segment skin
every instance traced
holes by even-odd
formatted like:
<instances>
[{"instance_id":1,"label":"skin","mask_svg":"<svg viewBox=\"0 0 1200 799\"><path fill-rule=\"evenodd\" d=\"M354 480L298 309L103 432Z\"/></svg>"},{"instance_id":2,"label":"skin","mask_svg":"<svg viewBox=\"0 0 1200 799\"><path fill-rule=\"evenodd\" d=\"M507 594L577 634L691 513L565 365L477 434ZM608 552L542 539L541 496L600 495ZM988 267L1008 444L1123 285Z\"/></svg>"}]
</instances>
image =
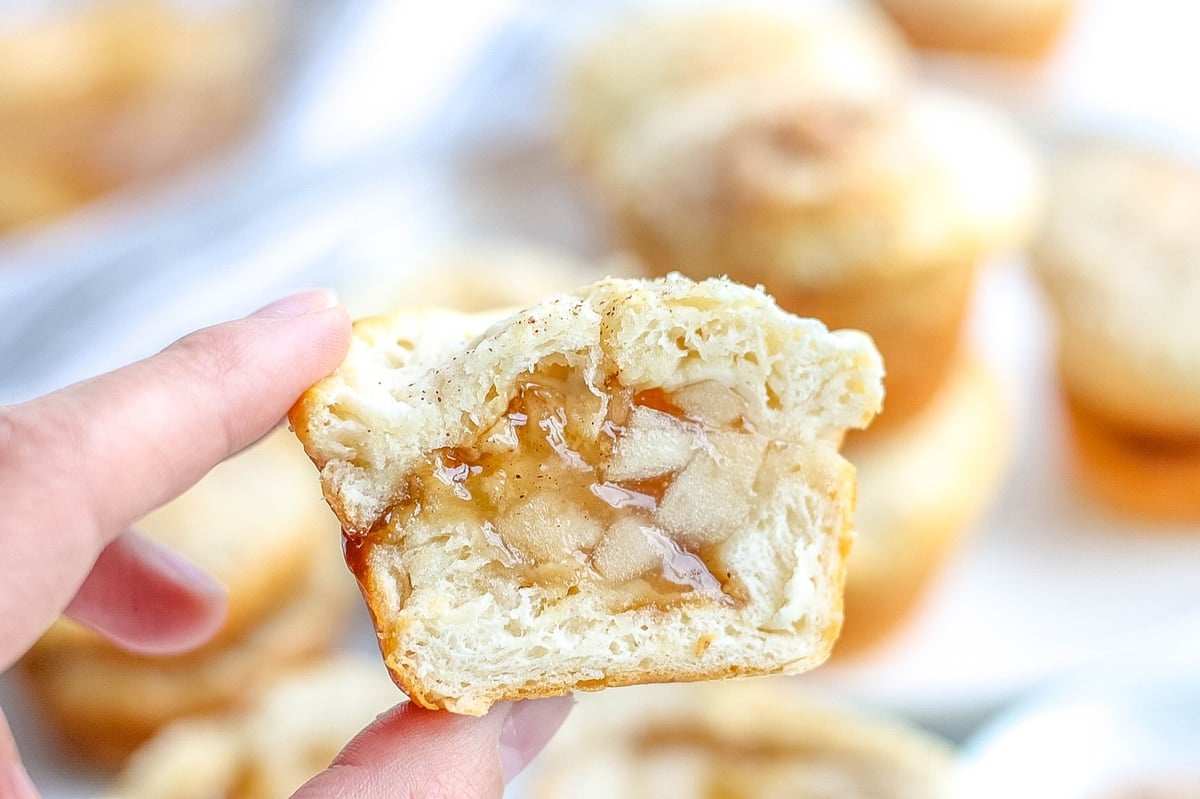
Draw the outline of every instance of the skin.
<instances>
[{"instance_id":1,"label":"skin","mask_svg":"<svg viewBox=\"0 0 1200 799\"><path fill-rule=\"evenodd\" d=\"M245 318L191 333L156 356L32 401L0 409L0 620L0 672L12 665L62 612L133 651L170 654L191 649L209 639L221 627L226 608L226 590L194 565L130 529L130 523L185 491L211 468L272 430L306 388L333 370L345 355L350 339L350 318L329 291L317 290L286 297ZM380 716L347 746L331 766L299 790L296 797L501 797L504 785L539 751L565 717L572 700L561 698L498 705L485 717L469 718L402 705ZM0 797L37 798L5 721L0 715Z\"/></svg>"}]
</instances>

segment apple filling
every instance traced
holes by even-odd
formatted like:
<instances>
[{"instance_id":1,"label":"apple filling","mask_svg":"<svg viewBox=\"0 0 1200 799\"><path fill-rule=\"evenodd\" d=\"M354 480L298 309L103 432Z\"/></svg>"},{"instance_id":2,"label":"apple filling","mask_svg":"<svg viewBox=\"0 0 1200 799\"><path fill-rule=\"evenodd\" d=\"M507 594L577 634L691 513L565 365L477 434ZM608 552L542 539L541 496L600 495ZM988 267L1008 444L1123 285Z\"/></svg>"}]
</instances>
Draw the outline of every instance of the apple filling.
<instances>
[{"instance_id":1,"label":"apple filling","mask_svg":"<svg viewBox=\"0 0 1200 799\"><path fill-rule=\"evenodd\" d=\"M477 546L490 553L490 569L515 576L517 584L559 587L562 593L574 593L583 584L612 586L611 603L615 610L696 598L736 605L745 600L737 580L723 565L718 548L750 519L759 469L775 444L755 431L745 418L746 404L735 392L714 381L699 382L669 393L656 389L637 391L611 380L602 391L592 390L575 370L553 363L541 365L522 379L503 414L470 444L431 452L428 468L410 475L407 498L389 514L387 525L399 533L419 515L422 523L444 529L473 518L478 528Z\"/></svg>"}]
</instances>

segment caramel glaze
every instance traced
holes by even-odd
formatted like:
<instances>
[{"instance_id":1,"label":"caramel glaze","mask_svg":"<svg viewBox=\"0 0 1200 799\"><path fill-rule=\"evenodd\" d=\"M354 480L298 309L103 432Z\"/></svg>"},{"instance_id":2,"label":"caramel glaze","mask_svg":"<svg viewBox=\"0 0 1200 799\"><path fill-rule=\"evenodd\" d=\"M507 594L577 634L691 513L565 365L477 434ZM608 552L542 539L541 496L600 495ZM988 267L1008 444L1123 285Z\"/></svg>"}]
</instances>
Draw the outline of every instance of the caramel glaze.
<instances>
[{"instance_id":1,"label":"caramel glaze","mask_svg":"<svg viewBox=\"0 0 1200 799\"><path fill-rule=\"evenodd\" d=\"M667 474L644 480L614 482L603 479L600 465L606 462L634 404L670 414L698 432L698 447L703 446L703 422L688 417L661 388L634 392L613 380L605 388L608 414L597 435L586 435L581 420L593 418L602 400L584 386L581 379L562 368L534 371L520 384L501 418L477 436L475 444L432 451L427 469L411 475L403 497L365 535L344 531L343 551L347 565L364 588L372 546L397 535L415 516L426 513L462 518L461 503L471 504L470 516L483 519L477 544L493 555L488 568L525 587L536 585L557 587L563 595L578 592L580 583L607 584L614 589L610 603L615 612L644 607L668 608L685 600L714 601L735 607L745 601L728 571L720 567L711 546L692 552L657 529L648 531L662 557L661 567L616 585L607 580L591 566L592 548L584 545L553 560L535 558L519 541L506 540L497 522L515 506L542 492L568 497L574 512L606 528L626 513L645 515L647 525L675 475Z\"/></svg>"}]
</instances>

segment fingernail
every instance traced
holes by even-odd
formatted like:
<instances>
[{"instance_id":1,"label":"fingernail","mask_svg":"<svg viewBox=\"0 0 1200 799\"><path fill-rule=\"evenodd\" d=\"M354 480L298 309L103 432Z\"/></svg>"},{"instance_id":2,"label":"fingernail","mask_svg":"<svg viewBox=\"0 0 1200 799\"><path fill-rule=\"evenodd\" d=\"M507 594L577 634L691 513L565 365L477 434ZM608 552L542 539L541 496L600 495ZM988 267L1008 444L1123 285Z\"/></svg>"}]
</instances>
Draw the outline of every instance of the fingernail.
<instances>
[{"instance_id":1,"label":"fingernail","mask_svg":"<svg viewBox=\"0 0 1200 799\"><path fill-rule=\"evenodd\" d=\"M215 595L223 595L228 593L227 588L206 571L188 559L168 549L160 549L160 560L169 572L181 582L185 583L195 591Z\"/></svg>"},{"instance_id":2,"label":"fingernail","mask_svg":"<svg viewBox=\"0 0 1200 799\"><path fill-rule=\"evenodd\" d=\"M506 783L515 778L543 748L563 722L574 703L574 696L564 696L515 702L510 707L501 728L500 741L500 755L503 772Z\"/></svg>"},{"instance_id":3,"label":"fingernail","mask_svg":"<svg viewBox=\"0 0 1200 799\"><path fill-rule=\"evenodd\" d=\"M15 799L38 799L39 795L27 773L20 763L14 763L10 769L8 782L11 796Z\"/></svg>"},{"instance_id":4,"label":"fingernail","mask_svg":"<svg viewBox=\"0 0 1200 799\"><path fill-rule=\"evenodd\" d=\"M175 551L154 541L138 531L132 531L130 535L144 555L147 555L155 561L161 571L172 577L175 581L186 585L194 591L212 595L225 595L228 589L210 574L194 562Z\"/></svg>"},{"instance_id":5,"label":"fingernail","mask_svg":"<svg viewBox=\"0 0 1200 799\"><path fill-rule=\"evenodd\" d=\"M292 318L333 308L339 303L335 292L327 288L319 288L301 291L275 301L253 312L250 316L254 318L274 318L279 319Z\"/></svg>"}]
</instances>

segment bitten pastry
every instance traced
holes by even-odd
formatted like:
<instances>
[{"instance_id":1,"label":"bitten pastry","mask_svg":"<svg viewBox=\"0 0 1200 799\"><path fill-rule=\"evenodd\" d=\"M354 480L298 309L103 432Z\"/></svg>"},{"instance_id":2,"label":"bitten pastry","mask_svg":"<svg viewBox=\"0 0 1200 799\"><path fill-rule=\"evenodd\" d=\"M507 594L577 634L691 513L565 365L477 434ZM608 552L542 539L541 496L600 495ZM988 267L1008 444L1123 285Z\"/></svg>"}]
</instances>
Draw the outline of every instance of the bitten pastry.
<instances>
[{"instance_id":1,"label":"bitten pastry","mask_svg":"<svg viewBox=\"0 0 1200 799\"><path fill-rule=\"evenodd\" d=\"M880 4L890 13L913 43L919 48L1036 60L1046 55L1065 27L1074 5L1072 0L923 0L879 0Z\"/></svg>"},{"instance_id":2,"label":"bitten pastry","mask_svg":"<svg viewBox=\"0 0 1200 799\"><path fill-rule=\"evenodd\" d=\"M626 134L614 154L603 199L612 208L623 239L655 272L681 271L695 278L722 275L750 284L760 283L789 311L871 333L888 365L887 413L879 421L888 428L918 413L942 385L957 353L978 263L991 255L1025 240L1036 208L1037 182L1034 160L1017 131L999 115L965 98L929 91L894 104L867 105L836 98L816 99L764 79L730 92L720 87L665 107Z\"/></svg>"},{"instance_id":3,"label":"bitten pastry","mask_svg":"<svg viewBox=\"0 0 1200 799\"><path fill-rule=\"evenodd\" d=\"M597 797L697 799L778 799L785 796L812 799L943 799L949 796L954 751L944 740L901 722L840 708L807 694L790 681L766 678L734 683L637 687L614 703L608 695L582 697L563 729L536 763L530 790L531 799L586 799Z\"/></svg>"},{"instance_id":4,"label":"bitten pastry","mask_svg":"<svg viewBox=\"0 0 1200 799\"><path fill-rule=\"evenodd\" d=\"M323 487L346 532L346 551L376 623L382 652L395 680L421 705L480 715L496 701L637 683L802 671L824 661L840 627L842 564L851 539L855 472L836 450L845 428L866 426L881 403L881 362L869 338L856 331L829 332L820 322L790 317L762 292L716 278L698 284L677 275L653 281L609 279L506 317L428 311L362 320L344 365L302 397L289 418L321 474Z\"/></svg>"},{"instance_id":5,"label":"bitten pastry","mask_svg":"<svg viewBox=\"0 0 1200 799\"><path fill-rule=\"evenodd\" d=\"M1120 510L1162 520L1200 520L1200 286L1200 170L1160 155L1117 144L1091 141L1068 146L1057 156L1049 215L1035 244L1033 262L1057 320L1059 370L1082 476L1098 495Z\"/></svg>"},{"instance_id":6,"label":"bitten pastry","mask_svg":"<svg viewBox=\"0 0 1200 799\"><path fill-rule=\"evenodd\" d=\"M879 642L909 615L949 554L995 499L1009 462L1012 419L995 376L973 356L959 358L944 386L919 416L876 437L846 444L845 455L857 467L860 498L856 515L857 542L848 560L844 599L845 623L835 648L835 658L861 651Z\"/></svg>"}]
</instances>

